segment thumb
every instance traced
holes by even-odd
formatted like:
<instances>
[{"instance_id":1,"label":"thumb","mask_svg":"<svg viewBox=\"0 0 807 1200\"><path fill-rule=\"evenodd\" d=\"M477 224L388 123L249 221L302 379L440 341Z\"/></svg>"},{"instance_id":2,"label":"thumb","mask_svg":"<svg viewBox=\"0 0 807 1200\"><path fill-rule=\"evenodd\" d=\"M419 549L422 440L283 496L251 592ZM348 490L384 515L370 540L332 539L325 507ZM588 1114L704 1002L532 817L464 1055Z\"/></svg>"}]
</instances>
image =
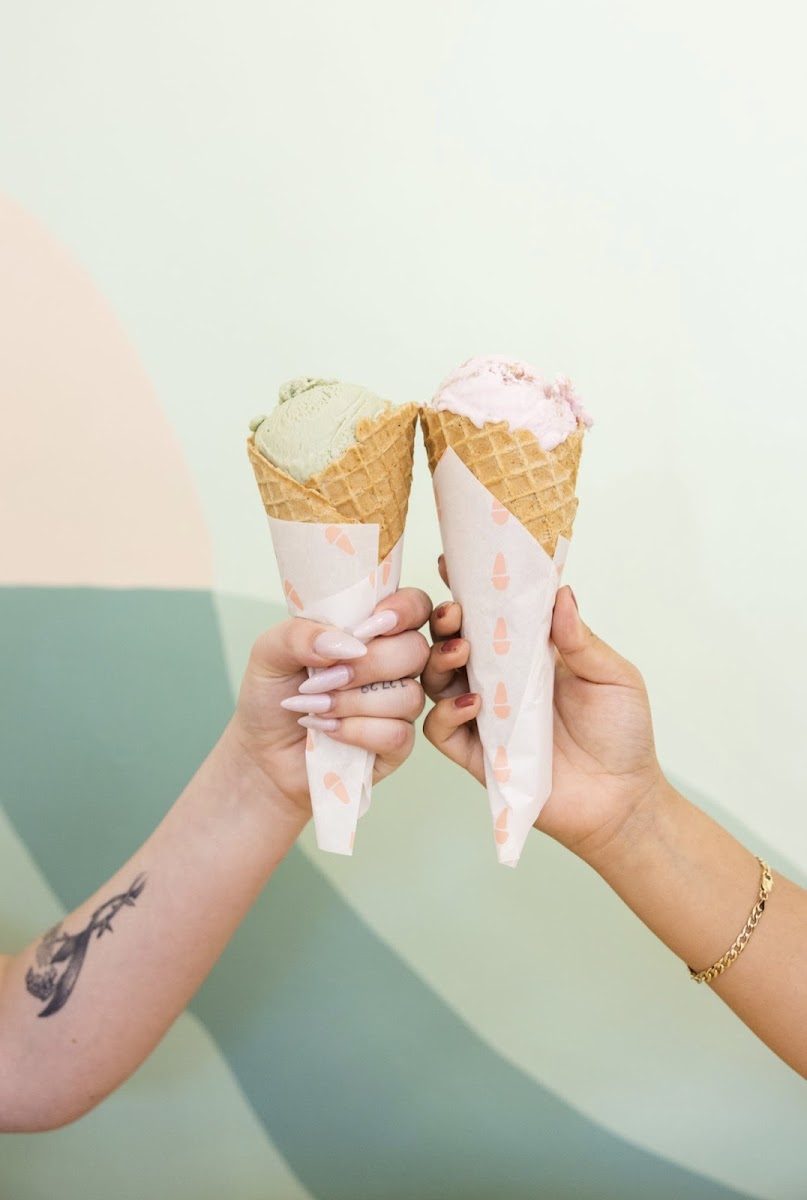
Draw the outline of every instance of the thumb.
<instances>
[{"instance_id":1,"label":"thumb","mask_svg":"<svg viewBox=\"0 0 807 1200\"><path fill-rule=\"evenodd\" d=\"M305 667L323 668L338 662L354 660L367 654L367 645L342 630L302 618L292 618L265 631L253 645L249 665L252 671L258 678L273 679L291 676Z\"/></svg>"},{"instance_id":2,"label":"thumb","mask_svg":"<svg viewBox=\"0 0 807 1200\"><path fill-rule=\"evenodd\" d=\"M593 633L580 617L576 599L570 587L564 586L558 593L552 623L551 638L565 665L575 676L593 683L638 687L643 686L640 673L634 666Z\"/></svg>"}]
</instances>

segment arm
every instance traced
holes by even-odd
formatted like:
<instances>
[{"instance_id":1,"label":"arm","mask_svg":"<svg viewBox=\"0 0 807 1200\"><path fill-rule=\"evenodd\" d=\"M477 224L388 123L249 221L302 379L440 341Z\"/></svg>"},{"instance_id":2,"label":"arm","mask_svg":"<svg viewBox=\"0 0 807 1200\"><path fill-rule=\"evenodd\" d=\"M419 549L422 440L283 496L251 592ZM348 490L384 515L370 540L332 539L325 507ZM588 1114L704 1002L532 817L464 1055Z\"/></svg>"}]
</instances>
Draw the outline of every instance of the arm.
<instances>
[{"instance_id":1,"label":"arm","mask_svg":"<svg viewBox=\"0 0 807 1200\"><path fill-rule=\"evenodd\" d=\"M559 655L556 675L553 791L535 825L590 864L648 927L685 963L698 971L712 965L728 950L744 925L758 897L761 871L754 854L677 792L664 777L656 757L648 697L639 671L593 634L581 619L570 588L559 591L551 633ZM807 996L807 893L776 872L771 896L744 953L710 986L763 1041L798 1072L807 1077L807 1031L803 1019ZM431 625L435 643L423 679L425 690L436 702L425 723L426 735L442 752L484 782L482 752L473 721L480 709L480 697L467 692L466 664L471 647L458 635L462 615L458 604L451 602L436 609Z\"/></svg>"},{"instance_id":2,"label":"arm","mask_svg":"<svg viewBox=\"0 0 807 1200\"><path fill-rule=\"evenodd\" d=\"M288 621L263 635L254 646L234 717L209 756L156 830L120 871L54 929L19 955L0 959L0 1131L31 1131L57 1127L81 1116L130 1075L160 1040L206 976L254 899L297 838L311 814L305 771L305 728L298 723L308 704L297 692L307 679L304 666L331 667L328 716L331 737L376 751L376 780L390 773L409 755L414 736L412 723L422 708L422 691L412 677L421 671L429 648L415 629L427 618L430 605L425 594L406 589L380 606L397 614L395 628L366 646L340 632L303 620ZM361 691L370 682L404 678L408 687ZM291 701L293 712L280 706Z\"/></svg>"}]
</instances>

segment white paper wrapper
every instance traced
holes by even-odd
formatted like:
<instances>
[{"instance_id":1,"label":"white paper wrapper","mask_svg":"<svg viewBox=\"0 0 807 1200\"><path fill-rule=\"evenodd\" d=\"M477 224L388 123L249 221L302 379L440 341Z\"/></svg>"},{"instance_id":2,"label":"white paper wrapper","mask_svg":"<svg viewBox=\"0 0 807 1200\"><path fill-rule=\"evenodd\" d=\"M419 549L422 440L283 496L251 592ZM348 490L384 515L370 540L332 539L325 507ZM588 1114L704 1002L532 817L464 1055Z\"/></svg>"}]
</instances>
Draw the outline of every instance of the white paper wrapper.
<instances>
[{"instance_id":1,"label":"white paper wrapper","mask_svg":"<svg viewBox=\"0 0 807 1200\"><path fill-rule=\"evenodd\" d=\"M553 561L525 527L481 484L450 448L439 461L433 477L445 559L452 593L463 607L463 634L472 645L468 672L471 689L481 695L482 705L477 723L484 753L485 773L498 860L515 868L530 830L551 792L552 772L555 654L549 640L553 610L569 540L561 538Z\"/></svg>"},{"instance_id":2,"label":"white paper wrapper","mask_svg":"<svg viewBox=\"0 0 807 1200\"><path fill-rule=\"evenodd\" d=\"M326 623L350 632L371 615L378 602L397 590L400 578L403 540L399 540L385 560L378 564L379 525L372 524L330 525L279 520L268 516L272 540L290 615ZM360 748L335 742L323 732L308 730L306 748L306 763L318 848L346 855L352 855L357 822L370 806L374 755Z\"/></svg>"}]
</instances>

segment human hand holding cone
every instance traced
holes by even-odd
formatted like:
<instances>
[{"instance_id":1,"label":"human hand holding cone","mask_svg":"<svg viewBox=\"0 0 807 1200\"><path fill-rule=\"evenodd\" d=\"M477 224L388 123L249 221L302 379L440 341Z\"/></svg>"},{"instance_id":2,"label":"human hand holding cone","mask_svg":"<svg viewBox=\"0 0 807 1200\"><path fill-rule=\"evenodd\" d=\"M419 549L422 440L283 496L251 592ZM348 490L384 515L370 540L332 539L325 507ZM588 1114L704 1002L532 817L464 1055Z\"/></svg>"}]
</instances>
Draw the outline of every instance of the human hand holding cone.
<instances>
[{"instance_id":1,"label":"human hand holding cone","mask_svg":"<svg viewBox=\"0 0 807 1200\"><path fill-rule=\"evenodd\" d=\"M255 421L247 449L269 523L289 614L328 623L350 631L371 615L378 602L396 590L400 579L403 534L411 482L417 405L394 407L361 389L330 381L296 380L280 391L283 406L265 421ZM361 748L335 742L324 733L308 730L306 764L318 845L322 850L351 854L357 821L370 804L374 756Z\"/></svg>"},{"instance_id":2,"label":"human hand holding cone","mask_svg":"<svg viewBox=\"0 0 807 1200\"><path fill-rule=\"evenodd\" d=\"M443 383L433 401L420 414L434 485L446 562L452 594L463 606L463 634L472 646L468 672L471 688L482 696L482 708L477 719L498 859L505 865L516 866L530 829L552 790L554 652L549 639L554 604L577 508L575 488L585 426L591 423L571 385L563 379L547 385L529 365L490 358L469 360Z\"/></svg>"}]
</instances>

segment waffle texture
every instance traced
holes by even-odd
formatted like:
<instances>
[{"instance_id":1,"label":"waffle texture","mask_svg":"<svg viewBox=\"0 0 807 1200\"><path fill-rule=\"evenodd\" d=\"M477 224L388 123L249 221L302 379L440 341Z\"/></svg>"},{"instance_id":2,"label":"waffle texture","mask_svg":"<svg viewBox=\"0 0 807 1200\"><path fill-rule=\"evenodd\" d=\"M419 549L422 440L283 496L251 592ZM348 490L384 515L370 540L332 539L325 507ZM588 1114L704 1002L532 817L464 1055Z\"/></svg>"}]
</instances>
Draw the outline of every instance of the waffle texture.
<instances>
[{"instance_id":1,"label":"waffle texture","mask_svg":"<svg viewBox=\"0 0 807 1200\"><path fill-rule=\"evenodd\" d=\"M549 452L542 449L535 435L525 430L511 430L507 422L489 423L480 429L467 417L443 410L422 409L420 415L430 468L433 473L445 450L450 447L473 474L530 532L550 557L554 556L559 536L570 538L578 504L575 491L585 426L581 425L565 441Z\"/></svg>"},{"instance_id":2,"label":"waffle texture","mask_svg":"<svg viewBox=\"0 0 807 1200\"><path fill-rule=\"evenodd\" d=\"M248 453L267 515L277 519L325 524L360 523L380 525L379 561L385 559L403 533L411 485L415 429L419 407L412 402L384 413L375 419L359 421L356 430L356 442L335 462L303 484L282 472L257 451L252 436L248 440Z\"/></svg>"}]
</instances>

